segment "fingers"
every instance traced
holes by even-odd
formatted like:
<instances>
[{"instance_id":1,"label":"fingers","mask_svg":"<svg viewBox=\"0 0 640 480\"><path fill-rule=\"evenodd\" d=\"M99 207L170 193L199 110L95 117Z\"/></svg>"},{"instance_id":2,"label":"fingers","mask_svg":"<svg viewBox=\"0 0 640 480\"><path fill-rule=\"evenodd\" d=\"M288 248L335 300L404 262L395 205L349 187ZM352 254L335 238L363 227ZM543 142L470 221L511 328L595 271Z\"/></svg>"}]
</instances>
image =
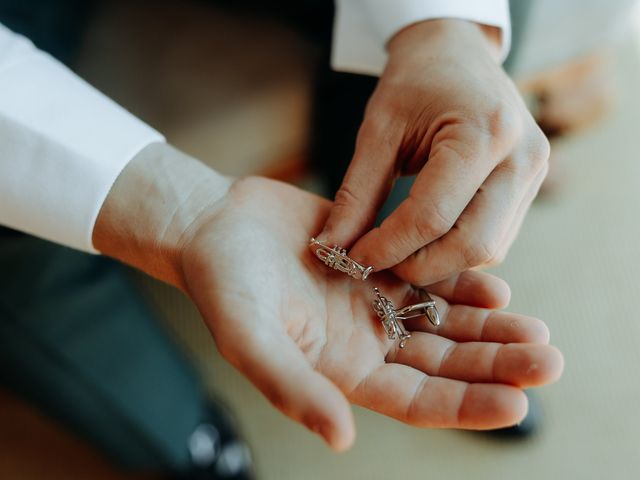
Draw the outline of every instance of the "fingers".
<instances>
[{"instance_id":1,"label":"fingers","mask_svg":"<svg viewBox=\"0 0 640 480\"><path fill-rule=\"evenodd\" d=\"M498 263L505 258L509 248L516 238L519 232L528 211L531 205L535 199L549 171L549 164L547 162L539 173L533 184L521 202L516 213L515 218L509 231L503 241L497 256Z\"/></svg>"},{"instance_id":2,"label":"fingers","mask_svg":"<svg viewBox=\"0 0 640 480\"><path fill-rule=\"evenodd\" d=\"M336 196L323 230L317 237L320 240L347 247L373 225L378 211L389 193L395 179L395 169L397 150L400 138L396 136L393 126L369 120L364 122L358 134L354 156Z\"/></svg>"},{"instance_id":3,"label":"fingers","mask_svg":"<svg viewBox=\"0 0 640 480\"><path fill-rule=\"evenodd\" d=\"M407 366L392 363L382 365L366 377L350 395L352 402L412 425L429 428L493 429L514 425L523 419L527 411L527 398L521 390L511 386L496 384L471 384L461 381L429 376L418 370Z\"/></svg>"},{"instance_id":4,"label":"fingers","mask_svg":"<svg viewBox=\"0 0 640 480\"><path fill-rule=\"evenodd\" d=\"M455 227L442 237L423 247L394 268L394 272L401 278L414 284L423 285L445 278L459 271L463 271L491 261L497 253L501 244L501 240L505 237L523 195L519 190L521 186L521 179L513 176L512 172L504 167L498 167L485 183L458 219Z\"/></svg>"},{"instance_id":5,"label":"fingers","mask_svg":"<svg viewBox=\"0 0 640 480\"><path fill-rule=\"evenodd\" d=\"M394 273L413 284L423 285L449 276L456 272L495 262L503 247L503 242L514 222L519 208L528 192L522 190L536 180L545 165L512 158L496 168L458 219L455 227L442 237L425 246L394 268Z\"/></svg>"},{"instance_id":6,"label":"fingers","mask_svg":"<svg viewBox=\"0 0 640 480\"><path fill-rule=\"evenodd\" d=\"M487 273L472 270L468 270L461 273L455 274L446 279L431 285L425 288L428 292L446 299L450 304L460 304L490 309L497 309L504 308L508 305L511 293L508 284L503 280Z\"/></svg>"},{"instance_id":7,"label":"fingers","mask_svg":"<svg viewBox=\"0 0 640 480\"><path fill-rule=\"evenodd\" d=\"M351 446L355 437L355 429L350 406L346 398L336 386L324 376L314 370L292 339L285 334L264 331L244 336L242 343L236 351L226 352L224 356L242 372L268 398L271 403L289 417L301 423L314 432L320 434L335 451L343 451Z\"/></svg>"},{"instance_id":8,"label":"fingers","mask_svg":"<svg viewBox=\"0 0 640 480\"><path fill-rule=\"evenodd\" d=\"M394 266L394 273L413 284L425 285L446 278L456 272L491 263L503 255L515 236L510 234L520 213L523 217L529 204L528 198L532 190L537 191L537 184L546 173L550 144L537 129L518 145L518 150L496 168L492 168L496 153L484 153L473 165L461 155L456 156L457 152L474 145L474 140L467 139L464 147L449 148L451 144L462 146L462 142L442 142L446 147L443 155L441 143L434 148L439 148L420 173L409 196L385 221L378 229L373 229L356 243L350 253L356 259L379 270ZM494 170L485 180L479 172ZM520 208L524 201L524 213ZM478 179L482 185L476 185Z\"/></svg>"},{"instance_id":9,"label":"fingers","mask_svg":"<svg viewBox=\"0 0 640 480\"><path fill-rule=\"evenodd\" d=\"M414 332L404 348L393 348L387 356L387 362L401 363L412 367L429 375L471 382L498 383L508 384L523 388L545 385L558 379L563 369L563 360L559 351L554 347L548 345L522 344L515 343L507 344L484 342L457 343L437 335L419 332Z\"/></svg>"},{"instance_id":10,"label":"fingers","mask_svg":"<svg viewBox=\"0 0 640 480\"><path fill-rule=\"evenodd\" d=\"M436 297L435 301L440 315L440 325L435 327L423 317L419 317L403 321L407 331L419 331L436 334L458 342L487 342L510 343L527 343L548 344L550 336L549 330L544 322L535 318L507 312L489 310L463 305L450 305ZM419 297L415 296L412 301L419 301Z\"/></svg>"},{"instance_id":11,"label":"fingers","mask_svg":"<svg viewBox=\"0 0 640 480\"><path fill-rule=\"evenodd\" d=\"M497 163L494 152L490 151L491 137L477 128L466 125L453 124L442 127L435 136L428 162L418 175L409 195L387 219L377 228L371 230L355 244L350 254L361 263L374 266L378 271L397 265L420 248L447 233Z\"/></svg>"}]
</instances>

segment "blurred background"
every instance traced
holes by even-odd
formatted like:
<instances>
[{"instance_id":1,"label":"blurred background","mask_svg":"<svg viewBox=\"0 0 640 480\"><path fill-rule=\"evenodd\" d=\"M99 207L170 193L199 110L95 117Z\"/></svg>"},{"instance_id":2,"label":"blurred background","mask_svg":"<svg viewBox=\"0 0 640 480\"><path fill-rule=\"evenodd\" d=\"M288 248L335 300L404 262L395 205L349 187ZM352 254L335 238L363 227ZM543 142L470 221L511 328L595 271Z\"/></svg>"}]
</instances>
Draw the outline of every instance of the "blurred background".
<instances>
[{"instance_id":1,"label":"blurred background","mask_svg":"<svg viewBox=\"0 0 640 480\"><path fill-rule=\"evenodd\" d=\"M145 278L135 277L145 294L157 307L169 330L197 366L210 392L232 406L252 449L258 474L265 480L391 478L494 479L511 478L628 479L640 476L640 324L638 317L640 250L640 17L633 1L569 1L537 0L515 9L514 50L506 65L552 143L551 172L506 262L494 271L510 283L513 295L509 309L545 319L551 328L552 342L564 352L567 367L560 382L536 392L542 411L541 423L533 436L518 440L457 431L418 430L356 407L358 441L350 452L337 456L304 429L283 417L243 378L221 359L193 306L179 292ZM165 134L171 143L229 175L261 174L291 182L324 194L327 189L309 165L315 77L325 54L283 20L253 8L236 8L232 2L143 2L107 1L94 8L72 67L85 79ZM149 478L121 471L84 441L0 385L0 479Z\"/></svg>"}]
</instances>

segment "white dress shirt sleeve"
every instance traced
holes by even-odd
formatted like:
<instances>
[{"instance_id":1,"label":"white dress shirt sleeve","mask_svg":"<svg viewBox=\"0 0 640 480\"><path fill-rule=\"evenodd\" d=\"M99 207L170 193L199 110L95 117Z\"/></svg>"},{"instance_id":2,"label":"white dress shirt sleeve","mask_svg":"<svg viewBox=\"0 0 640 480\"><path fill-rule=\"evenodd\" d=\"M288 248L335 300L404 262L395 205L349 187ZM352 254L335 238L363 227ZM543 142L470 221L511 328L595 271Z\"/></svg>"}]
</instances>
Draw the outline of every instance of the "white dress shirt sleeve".
<instances>
[{"instance_id":1,"label":"white dress shirt sleeve","mask_svg":"<svg viewBox=\"0 0 640 480\"><path fill-rule=\"evenodd\" d=\"M149 143L165 141L163 136L103 95L50 56L34 47L31 42L0 25L0 224L88 252L95 252L92 242L92 232L99 211L112 185L126 164Z\"/></svg>"},{"instance_id":2,"label":"white dress shirt sleeve","mask_svg":"<svg viewBox=\"0 0 640 480\"><path fill-rule=\"evenodd\" d=\"M334 25L333 41L331 62L334 70L373 75L380 75L387 61L386 45L395 33L412 24L429 19L444 18L454 18L467 20L500 28L502 37L502 61L506 58L510 45L510 22L508 0L336 0L336 15Z\"/></svg>"}]
</instances>

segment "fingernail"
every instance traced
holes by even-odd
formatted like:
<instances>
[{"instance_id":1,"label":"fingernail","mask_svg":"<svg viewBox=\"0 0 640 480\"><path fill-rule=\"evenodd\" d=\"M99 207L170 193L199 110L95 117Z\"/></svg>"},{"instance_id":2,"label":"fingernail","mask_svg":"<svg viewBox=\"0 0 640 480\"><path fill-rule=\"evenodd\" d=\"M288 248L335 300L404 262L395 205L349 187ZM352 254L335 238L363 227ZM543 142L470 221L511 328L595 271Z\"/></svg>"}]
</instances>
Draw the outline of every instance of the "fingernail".
<instances>
[{"instance_id":1,"label":"fingernail","mask_svg":"<svg viewBox=\"0 0 640 480\"><path fill-rule=\"evenodd\" d=\"M318 242L325 243L328 241L328 233L326 229L323 229L315 238Z\"/></svg>"}]
</instances>

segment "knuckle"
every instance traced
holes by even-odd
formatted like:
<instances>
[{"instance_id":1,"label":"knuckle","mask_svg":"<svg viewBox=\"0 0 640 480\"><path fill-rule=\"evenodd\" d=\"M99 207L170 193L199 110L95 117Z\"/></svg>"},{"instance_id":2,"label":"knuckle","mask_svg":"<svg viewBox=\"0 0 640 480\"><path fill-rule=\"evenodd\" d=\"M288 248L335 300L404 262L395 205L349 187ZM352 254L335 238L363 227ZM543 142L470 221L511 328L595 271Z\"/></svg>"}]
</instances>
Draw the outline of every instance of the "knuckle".
<instances>
[{"instance_id":1,"label":"knuckle","mask_svg":"<svg viewBox=\"0 0 640 480\"><path fill-rule=\"evenodd\" d=\"M394 238L389 240L387 246L382 252L388 260L390 264L396 265L402 262L407 257L404 253L409 242L407 239L409 237L404 237L400 238Z\"/></svg>"},{"instance_id":2,"label":"knuckle","mask_svg":"<svg viewBox=\"0 0 640 480\"><path fill-rule=\"evenodd\" d=\"M475 141L471 142L467 142L456 139L450 139L447 141L439 142L433 147L432 154L450 159L459 159L468 165L473 165L477 158L477 149L484 149L487 144L480 139L483 139L482 135L474 135Z\"/></svg>"},{"instance_id":3,"label":"knuckle","mask_svg":"<svg viewBox=\"0 0 640 480\"><path fill-rule=\"evenodd\" d=\"M497 266L503 263L505 259L506 255L506 252L499 252L495 254L484 264L487 267L492 267Z\"/></svg>"},{"instance_id":4,"label":"knuckle","mask_svg":"<svg viewBox=\"0 0 640 480\"><path fill-rule=\"evenodd\" d=\"M405 100L409 97L403 94L398 94L398 88L376 88L374 92L370 97L366 105L365 112L367 116L379 115L390 120L404 110L409 103ZM387 85L389 83L382 81Z\"/></svg>"},{"instance_id":5,"label":"knuckle","mask_svg":"<svg viewBox=\"0 0 640 480\"><path fill-rule=\"evenodd\" d=\"M413 285L425 285L427 278L428 269L424 268L426 266L424 261L420 258L419 251L414 256L407 259L394 269L394 273L407 282Z\"/></svg>"},{"instance_id":6,"label":"knuckle","mask_svg":"<svg viewBox=\"0 0 640 480\"><path fill-rule=\"evenodd\" d=\"M368 150L373 144L378 148L391 148L399 142L402 136L404 124L401 115L393 112L393 107L385 106L373 109L369 105L364 119L358 131L356 142L356 156L360 150ZM389 158L389 163L393 163L393 159Z\"/></svg>"},{"instance_id":7,"label":"knuckle","mask_svg":"<svg viewBox=\"0 0 640 480\"><path fill-rule=\"evenodd\" d=\"M342 209L344 208L348 208L355 204L359 204L359 197L349 185L343 184L336 193L334 200L334 206Z\"/></svg>"},{"instance_id":8,"label":"knuckle","mask_svg":"<svg viewBox=\"0 0 640 480\"><path fill-rule=\"evenodd\" d=\"M550 142L541 130L536 126L535 132L531 141L529 148L529 157L532 163L539 167L541 167L548 162L550 155Z\"/></svg>"},{"instance_id":9,"label":"knuckle","mask_svg":"<svg viewBox=\"0 0 640 480\"><path fill-rule=\"evenodd\" d=\"M368 113L360 128L358 133L357 142L361 143L369 140L372 138L381 138L385 133L386 129L385 127L387 122L385 120L387 116L386 112L382 112L376 109L374 113Z\"/></svg>"},{"instance_id":10,"label":"knuckle","mask_svg":"<svg viewBox=\"0 0 640 480\"><path fill-rule=\"evenodd\" d=\"M464 263L467 268L470 268L493 263L497 257L498 253L498 249L495 242L487 239L483 239L471 242L462 248Z\"/></svg>"},{"instance_id":11,"label":"knuckle","mask_svg":"<svg viewBox=\"0 0 640 480\"><path fill-rule=\"evenodd\" d=\"M548 139L536 127L536 132L524 143L523 147L518 154L512 155L511 160L515 172L520 172L522 176L529 178L537 176L540 172L545 170L548 166L548 162L550 153L550 145Z\"/></svg>"},{"instance_id":12,"label":"knuckle","mask_svg":"<svg viewBox=\"0 0 640 480\"><path fill-rule=\"evenodd\" d=\"M540 172L539 171L539 175L538 184L539 182L538 189L549 172L550 166L549 162L548 161L544 163L542 168Z\"/></svg>"},{"instance_id":13,"label":"knuckle","mask_svg":"<svg viewBox=\"0 0 640 480\"><path fill-rule=\"evenodd\" d=\"M421 215L415 220L415 232L419 241L423 246L442 236L448 232L451 228L453 223L445 217L435 208L432 213Z\"/></svg>"},{"instance_id":14,"label":"knuckle","mask_svg":"<svg viewBox=\"0 0 640 480\"><path fill-rule=\"evenodd\" d=\"M522 130L522 120L517 110L507 103L501 103L493 108L487 118L487 130L493 139L497 139L502 142L515 142L521 136Z\"/></svg>"},{"instance_id":15,"label":"knuckle","mask_svg":"<svg viewBox=\"0 0 640 480\"><path fill-rule=\"evenodd\" d=\"M455 222L455 218L446 212L444 207L440 204L434 202L426 208L422 208L419 215L415 218L414 225L415 233L423 246L446 234L453 226Z\"/></svg>"},{"instance_id":16,"label":"knuckle","mask_svg":"<svg viewBox=\"0 0 640 480\"><path fill-rule=\"evenodd\" d=\"M398 119L404 115L403 109L391 98L378 96L370 100L366 107L365 116L360 129L360 134L370 136L383 137L389 133L398 123Z\"/></svg>"}]
</instances>

